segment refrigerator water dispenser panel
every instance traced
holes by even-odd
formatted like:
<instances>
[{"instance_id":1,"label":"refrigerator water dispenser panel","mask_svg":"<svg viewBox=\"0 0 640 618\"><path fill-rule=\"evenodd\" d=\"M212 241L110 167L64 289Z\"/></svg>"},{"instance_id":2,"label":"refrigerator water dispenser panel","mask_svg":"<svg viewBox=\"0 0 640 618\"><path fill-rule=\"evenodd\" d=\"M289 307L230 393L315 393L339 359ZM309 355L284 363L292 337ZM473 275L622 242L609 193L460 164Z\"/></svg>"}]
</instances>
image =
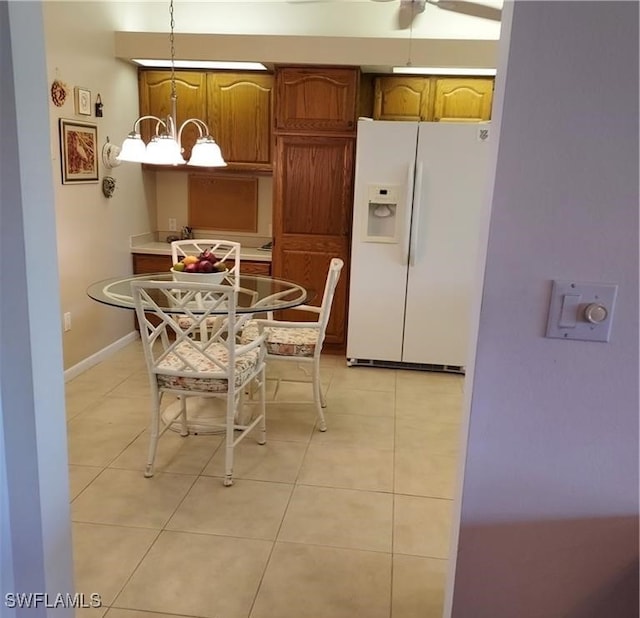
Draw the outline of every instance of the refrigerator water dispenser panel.
<instances>
[{"instance_id":1,"label":"refrigerator water dispenser panel","mask_svg":"<svg viewBox=\"0 0 640 618\"><path fill-rule=\"evenodd\" d=\"M368 209L365 221L366 225L364 232L364 242L398 243L398 207L399 186L381 186L377 185L368 187Z\"/></svg>"}]
</instances>

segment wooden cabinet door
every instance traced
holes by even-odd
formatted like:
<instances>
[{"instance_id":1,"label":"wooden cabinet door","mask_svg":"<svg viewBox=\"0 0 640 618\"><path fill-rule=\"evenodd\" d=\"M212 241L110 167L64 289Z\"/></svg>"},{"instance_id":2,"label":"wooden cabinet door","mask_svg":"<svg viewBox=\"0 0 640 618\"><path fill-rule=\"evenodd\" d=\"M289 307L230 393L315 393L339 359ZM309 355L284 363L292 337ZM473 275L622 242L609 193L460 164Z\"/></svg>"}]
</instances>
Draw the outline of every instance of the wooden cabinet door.
<instances>
[{"instance_id":1,"label":"wooden cabinet door","mask_svg":"<svg viewBox=\"0 0 640 618\"><path fill-rule=\"evenodd\" d=\"M214 138L221 148L223 156L229 167L270 170L272 166L272 141L273 75L234 73L211 73L207 75L208 106L209 127Z\"/></svg>"},{"instance_id":2,"label":"wooden cabinet door","mask_svg":"<svg viewBox=\"0 0 640 618\"><path fill-rule=\"evenodd\" d=\"M271 273L271 266L269 262L256 261L252 261L242 260L240 264L240 271L242 274L253 275L264 275L269 276Z\"/></svg>"},{"instance_id":3,"label":"wooden cabinet door","mask_svg":"<svg viewBox=\"0 0 640 618\"><path fill-rule=\"evenodd\" d=\"M427 121L432 119L430 102L431 82L428 77L386 76L377 78L375 82L374 119L379 120Z\"/></svg>"},{"instance_id":4,"label":"wooden cabinet door","mask_svg":"<svg viewBox=\"0 0 640 618\"><path fill-rule=\"evenodd\" d=\"M322 131L345 132L354 132L356 128L357 96L359 70L355 68L311 68L285 67L276 71L276 95L277 99L276 120L276 130L284 132L315 132Z\"/></svg>"},{"instance_id":5,"label":"wooden cabinet door","mask_svg":"<svg viewBox=\"0 0 640 618\"><path fill-rule=\"evenodd\" d=\"M338 256L345 262L333 301L325 338L325 344L330 344L336 349L343 348L346 342L346 335L349 265L348 257L349 245L348 239L336 237L313 237L292 236L285 239L284 246L278 253L279 269L279 277L300 283L309 291L311 296L306 304L320 306L331 259ZM288 310L280 312L279 319L295 321L317 321L317 314L311 314L301 311Z\"/></svg>"},{"instance_id":6,"label":"wooden cabinet door","mask_svg":"<svg viewBox=\"0 0 640 618\"><path fill-rule=\"evenodd\" d=\"M175 74L177 101L177 131L185 120L192 118L197 118L203 121L207 122L206 81L204 72L176 71ZM139 78L140 114L156 116L164 120L171 114L171 71L140 71ZM190 158L192 148L199 134L198 128L191 122L182 132L181 143L184 150L183 155L186 161ZM155 133L155 123L151 120L145 120L140 123L141 134L144 141L148 142Z\"/></svg>"},{"instance_id":7,"label":"wooden cabinet door","mask_svg":"<svg viewBox=\"0 0 640 618\"><path fill-rule=\"evenodd\" d=\"M171 255L134 254L133 255L133 270L134 274L146 274L169 271L172 265Z\"/></svg>"},{"instance_id":8,"label":"wooden cabinet door","mask_svg":"<svg viewBox=\"0 0 640 618\"><path fill-rule=\"evenodd\" d=\"M347 287L352 212L354 139L349 137L288 136L276 137L276 167L278 172L274 180L274 244L272 269L274 276L294 281L316 293L310 304L320 304L331 257L341 257L346 262L336 293L327 332L326 342L341 345L346 341ZM282 319L303 320L310 318L299 312L283 312Z\"/></svg>"},{"instance_id":9,"label":"wooden cabinet door","mask_svg":"<svg viewBox=\"0 0 640 618\"><path fill-rule=\"evenodd\" d=\"M490 78L437 78L435 85L434 120L439 121L468 121L473 122L490 120L493 92L494 79Z\"/></svg>"}]
</instances>

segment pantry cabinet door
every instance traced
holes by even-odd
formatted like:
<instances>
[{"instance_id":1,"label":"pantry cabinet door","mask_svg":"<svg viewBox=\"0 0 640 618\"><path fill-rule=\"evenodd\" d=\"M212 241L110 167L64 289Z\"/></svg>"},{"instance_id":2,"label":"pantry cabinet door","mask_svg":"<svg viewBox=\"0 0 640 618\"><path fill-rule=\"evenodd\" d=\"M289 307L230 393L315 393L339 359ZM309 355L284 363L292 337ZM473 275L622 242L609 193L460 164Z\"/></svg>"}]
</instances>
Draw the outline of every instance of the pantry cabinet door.
<instances>
[{"instance_id":1,"label":"pantry cabinet door","mask_svg":"<svg viewBox=\"0 0 640 618\"><path fill-rule=\"evenodd\" d=\"M282 135L276 139L276 166L279 172L274 179L274 233L273 272L275 276L294 281L313 291L315 295L310 304L320 304L331 257L341 257L345 263L335 297L327 332L326 342L341 345L346 342L346 322L349 254L353 195L353 162L355 139L347 137L328 137ZM310 318L298 312L283 312L282 319L303 320Z\"/></svg>"},{"instance_id":2,"label":"pantry cabinet door","mask_svg":"<svg viewBox=\"0 0 640 618\"><path fill-rule=\"evenodd\" d=\"M356 132L357 95L359 76L359 68L336 68L286 67L278 70L276 74L276 94L278 103L276 113L276 131L281 132Z\"/></svg>"}]
</instances>

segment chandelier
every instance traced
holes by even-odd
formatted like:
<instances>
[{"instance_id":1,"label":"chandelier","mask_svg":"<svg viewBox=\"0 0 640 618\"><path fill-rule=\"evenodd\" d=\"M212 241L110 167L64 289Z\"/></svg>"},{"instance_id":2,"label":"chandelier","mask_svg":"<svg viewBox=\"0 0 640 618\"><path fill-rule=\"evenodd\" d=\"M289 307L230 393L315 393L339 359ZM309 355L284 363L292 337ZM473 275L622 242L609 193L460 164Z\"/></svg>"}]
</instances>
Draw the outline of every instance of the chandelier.
<instances>
[{"instance_id":1,"label":"chandelier","mask_svg":"<svg viewBox=\"0 0 640 618\"><path fill-rule=\"evenodd\" d=\"M160 165L178 165L186 163L191 166L210 167L219 167L226 166L219 147L209 133L208 125L202 120L195 118L186 119L178 128L176 119L177 101L175 73L174 20L173 0L170 0L169 10L170 14L171 92L171 100L170 114L164 119L151 115L140 116L134 123L133 129L124 141L117 157L120 161L136 162ZM193 148L188 163L182 156L181 137L183 129L190 124L196 125L199 135ZM155 121L155 133L146 146L139 132L140 123L145 120Z\"/></svg>"}]
</instances>

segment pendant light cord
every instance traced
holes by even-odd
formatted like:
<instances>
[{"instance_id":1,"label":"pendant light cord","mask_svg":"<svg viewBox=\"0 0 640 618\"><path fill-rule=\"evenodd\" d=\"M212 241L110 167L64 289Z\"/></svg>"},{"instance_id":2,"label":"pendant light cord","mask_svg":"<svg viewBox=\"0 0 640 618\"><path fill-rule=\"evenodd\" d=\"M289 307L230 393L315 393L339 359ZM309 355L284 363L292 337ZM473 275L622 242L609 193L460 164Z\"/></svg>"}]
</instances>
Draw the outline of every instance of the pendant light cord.
<instances>
[{"instance_id":1,"label":"pendant light cord","mask_svg":"<svg viewBox=\"0 0 640 618\"><path fill-rule=\"evenodd\" d=\"M413 40L412 36L413 28L413 22L415 18L415 5L412 3L411 7L412 11L411 19L409 29L409 40L408 53L408 57L406 65L408 67L412 67L412 44Z\"/></svg>"},{"instance_id":2,"label":"pendant light cord","mask_svg":"<svg viewBox=\"0 0 640 618\"><path fill-rule=\"evenodd\" d=\"M173 0L170 0L170 5L169 9L170 15L170 48L171 70L171 96L173 100L176 96L175 67L175 55L174 32L175 23L174 18L174 9Z\"/></svg>"}]
</instances>

